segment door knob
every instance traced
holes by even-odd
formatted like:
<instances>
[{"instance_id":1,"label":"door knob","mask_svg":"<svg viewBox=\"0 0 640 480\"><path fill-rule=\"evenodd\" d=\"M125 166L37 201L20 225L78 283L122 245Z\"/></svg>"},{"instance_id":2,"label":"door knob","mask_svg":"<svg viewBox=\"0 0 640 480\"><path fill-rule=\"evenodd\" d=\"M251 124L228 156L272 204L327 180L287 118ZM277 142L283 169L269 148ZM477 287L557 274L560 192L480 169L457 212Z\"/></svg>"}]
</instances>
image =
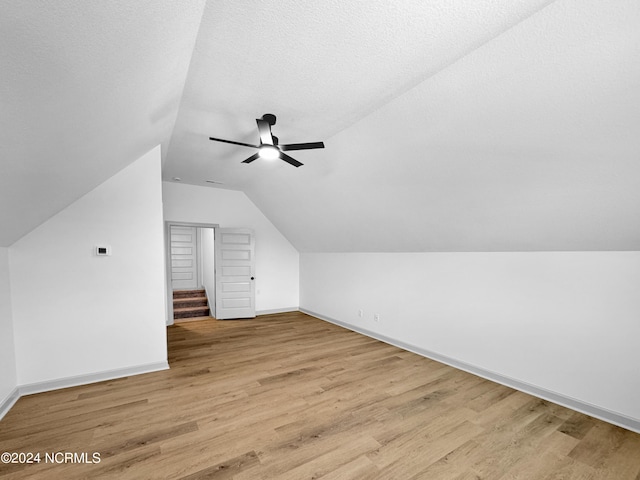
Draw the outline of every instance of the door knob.
<instances>
[{"instance_id":1,"label":"door knob","mask_svg":"<svg viewBox=\"0 0 640 480\"><path fill-rule=\"evenodd\" d=\"M250 279L253 280L254 280L254 279L253 275Z\"/></svg>"}]
</instances>

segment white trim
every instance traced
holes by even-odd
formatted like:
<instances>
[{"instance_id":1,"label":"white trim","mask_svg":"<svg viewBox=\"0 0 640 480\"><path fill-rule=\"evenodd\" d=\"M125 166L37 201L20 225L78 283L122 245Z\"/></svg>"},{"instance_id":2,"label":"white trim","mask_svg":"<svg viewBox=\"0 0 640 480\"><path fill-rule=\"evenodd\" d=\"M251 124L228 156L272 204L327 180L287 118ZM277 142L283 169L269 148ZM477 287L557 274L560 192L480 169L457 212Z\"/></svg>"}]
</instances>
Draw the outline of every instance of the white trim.
<instances>
[{"instance_id":1,"label":"white trim","mask_svg":"<svg viewBox=\"0 0 640 480\"><path fill-rule=\"evenodd\" d=\"M120 378L141 374L170 369L167 361L161 362L136 366L84 375L73 376L59 379L20 385L19 390L21 396L44 392L54 390L82 385Z\"/></svg>"},{"instance_id":2,"label":"white trim","mask_svg":"<svg viewBox=\"0 0 640 480\"><path fill-rule=\"evenodd\" d=\"M166 313L166 317L165 322L167 326L173 325L174 321L173 302L173 292L171 280L171 270L172 266L171 257L171 251L170 247L171 243L171 223L166 221L165 222L165 239L164 237L165 245L164 244L165 252L165 291Z\"/></svg>"},{"instance_id":3,"label":"white trim","mask_svg":"<svg viewBox=\"0 0 640 480\"><path fill-rule=\"evenodd\" d=\"M205 294L207 298L207 303L209 307L209 316L213 318L215 318L215 304L214 304L212 309L211 301L211 297L212 298L207 287L203 285L203 289L205 290ZM215 298L214 296L214 300L215 302Z\"/></svg>"},{"instance_id":4,"label":"white trim","mask_svg":"<svg viewBox=\"0 0 640 480\"><path fill-rule=\"evenodd\" d=\"M509 387L582 413L635 432L640 433L640 419L633 418L568 396L481 368L438 353L433 352L353 325L301 308L300 311L314 317L356 332L425 357Z\"/></svg>"},{"instance_id":5,"label":"white trim","mask_svg":"<svg viewBox=\"0 0 640 480\"><path fill-rule=\"evenodd\" d=\"M203 276L203 270L202 247L202 229L196 227L196 232L197 268L198 272L197 273L197 289L204 289Z\"/></svg>"},{"instance_id":6,"label":"white trim","mask_svg":"<svg viewBox=\"0 0 640 480\"><path fill-rule=\"evenodd\" d=\"M15 387L0 403L0 421L4 417L18 400L21 395L18 387Z\"/></svg>"},{"instance_id":7,"label":"white trim","mask_svg":"<svg viewBox=\"0 0 640 480\"><path fill-rule=\"evenodd\" d=\"M198 227L198 229L201 245L200 255L201 279L201 283L206 295L210 313L209 316L215 318L215 293L216 295L215 286L215 228L209 227ZM205 244L203 236L205 229L210 229L213 234L213 244L209 244L214 249L213 266L213 272L212 270L214 284L209 286L213 289L213 291L205 285L204 278L205 270L209 270L205 266L202 249Z\"/></svg>"},{"instance_id":8,"label":"white trim","mask_svg":"<svg viewBox=\"0 0 640 480\"><path fill-rule=\"evenodd\" d=\"M285 308L269 309L257 311L256 312L256 316L274 314L283 313L287 313L300 311L299 307L283 307Z\"/></svg>"}]
</instances>

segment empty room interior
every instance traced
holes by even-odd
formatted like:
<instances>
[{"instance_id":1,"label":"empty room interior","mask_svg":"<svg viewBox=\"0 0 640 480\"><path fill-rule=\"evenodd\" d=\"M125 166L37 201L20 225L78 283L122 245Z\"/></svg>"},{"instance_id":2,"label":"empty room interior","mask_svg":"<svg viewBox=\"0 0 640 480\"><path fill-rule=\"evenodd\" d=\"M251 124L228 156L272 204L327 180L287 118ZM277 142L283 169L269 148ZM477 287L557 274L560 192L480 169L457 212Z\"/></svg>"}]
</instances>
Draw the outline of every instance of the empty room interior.
<instances>
[{"instance_id":1,"label":"empty room interior","mask_svg":"<svg viewBox=\"0 0 640 480\"><path fill-rule=\"evenodd\" d=\"M442 479L640 479L640 3L636 0L464 0L352 1L108 0L103 2L2 0L0 10L0 479Z\"/></svg>"}]
</instances>

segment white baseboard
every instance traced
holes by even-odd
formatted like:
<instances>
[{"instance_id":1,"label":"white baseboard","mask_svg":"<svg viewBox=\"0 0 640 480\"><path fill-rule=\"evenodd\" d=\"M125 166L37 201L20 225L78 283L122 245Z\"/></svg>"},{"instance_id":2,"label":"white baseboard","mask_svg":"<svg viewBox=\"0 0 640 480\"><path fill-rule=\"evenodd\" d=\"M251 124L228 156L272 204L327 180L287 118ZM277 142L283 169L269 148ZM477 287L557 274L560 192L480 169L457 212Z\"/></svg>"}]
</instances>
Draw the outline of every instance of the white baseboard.
<instances>
[{"instance_id":1,"label":"white baseboard","mask_svg":"<svg viewBox=\"0 0 640 480\"><path fill-rule=\"evenodd\" d=\"M15 387L0 403L0 421L17 401L20 397L19 387Z\"/></svg>"},{"instance_id":2,"label":"white baseboard","mask_svg":"<svg viewBox=\"0 0 640 480\"><path fill-rule=\"evenodd\" d=\"M60 379L24 384L17 386L9 396L0 403L0 418L1 420L20 397L43 392L93 383L136 375L169 369L168 361L154 363L100 372L91 374L68 377Z\"/></svg>"},{"instance_id":3,"label":"white baseboard","mask_svg":"<svg viewBox=\"0 0 640 480\"><path fill-rule=\"evenodd\" d=\"M21 396L27 395L93 383L119 378L169 369L168 361L153 363L120 369L110 370L91 374L68 377L60 379L20 385L19 390Z\"/></svg>"},{"instance_id":4,"label":"white baseboard","mask_svg":"<svg viewBox=\"0 0 640 480\"><path fill-rule=\"evenodd\" d=\"M635 432L640 433L640 420L555 392L469 364L389 337L310 311L300 307L300 311L314 317L345 328L425 357L509 387L593 417Z\"/></svg>"},{"instance_id":5,"label":"white baseboard","mask_svg":"<svg viewBox=\"0 0 640 480\"><path fill-rule=\"evenodd\" d=\"M284 307L286 308L271 309L256 311L257 316L261 315L265 315L283 313L295 312L299 311L299 307Z\"/></svg>"}]
</instances>

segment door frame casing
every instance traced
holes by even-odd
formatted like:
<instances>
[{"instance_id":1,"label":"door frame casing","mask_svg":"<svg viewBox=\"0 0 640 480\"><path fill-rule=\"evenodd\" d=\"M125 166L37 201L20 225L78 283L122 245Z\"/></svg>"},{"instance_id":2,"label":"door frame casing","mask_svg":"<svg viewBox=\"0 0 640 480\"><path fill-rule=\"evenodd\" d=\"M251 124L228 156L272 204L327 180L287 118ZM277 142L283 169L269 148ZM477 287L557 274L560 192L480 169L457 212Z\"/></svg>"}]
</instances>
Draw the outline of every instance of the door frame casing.
<instances>
[{"instance_id":1,"label":"door frame casing","mask_svg":"<svg viewBox=\"0 0 640 480\"><path fill-rule=\"evenodd\" d=\"M165 246L165 291L166 315L166 325L173 325L174 321L173 316L173 291L171 281L171 226L205 228L213 228L214 230L219 227L219 224L190 222L172 221L165 221L165 233L164 238Z\"/></svg>"}]
</instances>

